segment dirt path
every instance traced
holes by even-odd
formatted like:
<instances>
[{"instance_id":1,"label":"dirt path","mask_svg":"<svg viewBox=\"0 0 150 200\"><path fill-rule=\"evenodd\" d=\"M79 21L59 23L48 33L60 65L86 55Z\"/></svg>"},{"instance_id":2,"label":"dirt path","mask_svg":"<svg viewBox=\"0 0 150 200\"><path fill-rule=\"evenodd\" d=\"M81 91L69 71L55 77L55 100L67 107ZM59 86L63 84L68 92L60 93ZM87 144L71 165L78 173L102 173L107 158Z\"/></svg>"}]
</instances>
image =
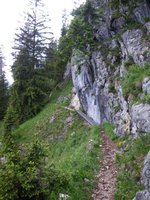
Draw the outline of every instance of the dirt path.
<instances>
[{"instance_id":1,"label":"dirt path","mask_svg":"<svg viewBox=\"0 0 150 200\"><path fill-rule=\"evenodd\" d=\"M102 161L100 165L101 165L100 171L97 175L97 188L93 191L92 198L94 200L114 200L114 196L116 180L116 172L117 174L115 163L115 153L117 149L117 147L108 137L105 133L104 131L101 132L102 142L103 140L102 149L102 153L103 157Z\"/></svg>"}]
</instances>

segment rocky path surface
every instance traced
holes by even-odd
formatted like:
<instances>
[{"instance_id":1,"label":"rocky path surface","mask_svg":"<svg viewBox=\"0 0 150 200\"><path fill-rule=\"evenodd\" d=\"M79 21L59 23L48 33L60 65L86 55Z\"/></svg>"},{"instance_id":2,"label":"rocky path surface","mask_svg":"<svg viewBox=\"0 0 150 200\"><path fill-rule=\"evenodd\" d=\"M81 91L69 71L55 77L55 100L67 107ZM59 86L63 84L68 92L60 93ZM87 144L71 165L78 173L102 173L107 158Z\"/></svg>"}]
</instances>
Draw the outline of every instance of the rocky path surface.
<instances>
[{"instance_id":1,"label":"rocky path surface","mask_svg":"<svg viewBox=\"0 0 150 200\"><path fill-rule=\"evenodd\" d=\"M103 140L102 148L102 152L103 158L100 164L100 171L97 175L97 188L93 191L92 198L94 200L114 200L114 196L116 180L116 176L117 172L115 162L115 153L117 149L117 145L112 142L108 137L104 131L101 132L102 142Z\"/></svg>"}]
</instances>

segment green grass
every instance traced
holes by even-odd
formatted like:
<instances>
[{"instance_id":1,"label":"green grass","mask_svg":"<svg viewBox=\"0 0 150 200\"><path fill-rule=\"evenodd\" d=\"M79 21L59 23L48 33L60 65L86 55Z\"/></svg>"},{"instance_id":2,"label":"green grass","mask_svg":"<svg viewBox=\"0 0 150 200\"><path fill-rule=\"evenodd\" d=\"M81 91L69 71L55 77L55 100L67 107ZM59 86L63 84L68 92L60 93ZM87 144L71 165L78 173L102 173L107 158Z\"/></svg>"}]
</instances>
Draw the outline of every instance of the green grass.
<instances>
[{"instance_id":1,"label":"green grass","mask_svg":"<svg viewBox=\"0 0 150 200\"><path fill-rule=\"evenodd\" d=\"M107 122L105 122L104 124L103 122L103 127L110 139L113 141L119 138L118 137L116 134L115 136L114 129L115 128L114 125Z\"/></svg>"},{"instance_id":2,"label":"green grass","mask_svg":"<svg viewBox=\"0 0 150 200\"><path fill-rule=\"evenodd\" d=\"M150 64L147 65L143 67L142 67L135 65L130 66L129 71L128 69L128 73L125 77L122 83L123 88L123 92L124 96L131 94L136 102L137 100L138 102L139 96L139 95L142 91L142 83L143 79L147 76L150 76Z\"/></svg>"},{"instance_id":3,"label":"green grass","mask_svg":"<svg viewBox=\"0 0 150 200\"><path fill-rule=\"evenodd\" d=\"M122 150L116 154L116 162L118 170L117 180L115 196L115 200L129 200L133 199L137 191L143 190L143 185L140 184L141 173L143 165L144 159L150 149L150 134L146 134L142 135L135 139L132 139L126 136L121 138L119 137L117 138L113 132L114 127L113 125L105 122L103 126L110 139L115 140L118 146L118 150Z\"/></svg>"},{"instance_id":4,"label":"green grass","mask_svg":"<svg viewBox=\"0 0 150 200\"><path fill-rule=\"evenodd\" d=\"M74 124L70 127L63 140L59 142L55 141L54 143L49 146L49 166L55 166L59 170L65 173L70 179L69 185L67 193L70 195L70 199L76 200L77 199L85 200L90 199L91 191L94 186L94 170L98 170L99 164L99 146L100 142L99 137L99 128L97 127L90 128L85 126L77 116L75 118ZM78 129L76 126L78 123Z\"/></svg>"},{"instance_id":5,"label":"green grass","mask_svg":"<svg viewBox=\"0 0 150 200\"><path fill-rule=\"evenodd\" d=\"M143 27L143 26L140 22L132 20L133 19L129 18L125 20L127 21L126 22L127 26L126 26L128 30L137 29L139 29Z\"/></svg>"},{"instance_id":6,"label":"green grass","mask_svg":"<svg viewBox=\"0 0 150 200\"><path fill-rule=\"evenodd\" d=\"M144 18L145 22L150 22L150 17L146 17Z\"/></svg>"},{"instance_id":7,"label":"green grass","mask_svg":"<svg viewBox=\"0 0 150 200\"><path fill-rule=\"evenodd\" d=\"M49 132L49 125L51 126L49 122L52 116L57 115L57 114L61 108L61 106L65 106L68 102L67 101L63 103L58 103L57 100L59 96L68 96L72 88L72 82L70 82L66 85L65 89L57 91L54 93L52 95L50 99L50 103L46 105L44 109L37 115L34 118L30 119L26 122L19 126L19 128L13 132L13 134L16 140L21 143L30 142L32 142L37 136L38 134L38 137L45 137ZM64 114L66 115L67 111L65 110Z\"/></svg>"},{"instance_id":8,"label":"green grass","mask_svg":"<svg viewBox=\"0 0 150 200\"><path fill-rule=\"evenodd\" d=\"M150 134L146 134L148 135L143 135L134 140L126 140L125 142L127 145L124 152L122 153L118 153L116 157L116 160L118 165L119 173L118 171L117 186L117 190L115 196L115 200L131 200L135 196L136 192L143 189L143 187L140 183L141 173L143 165L144 159L150 149Z\"/></svg>"},{"instance_id":9,"label":"green grass","mask_svg":"<svg viewBox=\"0 0 150 200\"><path fill-rule=\"evenodd\" d=\"M150 94L145 94L144 97L143 102L145 103L149 103L150 105Z\"/></svg>"},{"instance_id":10,"label":"green grass","mask_svg":"<svg viewBox=\"0 0 150 200\"><path fill-rule=\"evenodd\" d=\"M28 144L38 138L44 143L47 153L47 168L53 167L66 177L68 181L68 186L67 190L61 192L69 194L71 200L87 200L91 198L91 192L95 185L94 179L99 167L100 153L100 131L98 126L90 127L78 116L76 112L67 110L63 107L68 105L69 101L67 100L60 104L57 100L59 96L68 96L72 88L72 84L70 82L65 88L60 91L57 91L52 95L50 103L35 117L22 124L18 129L13 132L13 135L16 141L21 144ZM49 198L51 200L59 198L55 194ZM66 120L70 118L72 120L67 123ZM52 123L52 118L54 119Z\"/></svg>"}]
</instances>

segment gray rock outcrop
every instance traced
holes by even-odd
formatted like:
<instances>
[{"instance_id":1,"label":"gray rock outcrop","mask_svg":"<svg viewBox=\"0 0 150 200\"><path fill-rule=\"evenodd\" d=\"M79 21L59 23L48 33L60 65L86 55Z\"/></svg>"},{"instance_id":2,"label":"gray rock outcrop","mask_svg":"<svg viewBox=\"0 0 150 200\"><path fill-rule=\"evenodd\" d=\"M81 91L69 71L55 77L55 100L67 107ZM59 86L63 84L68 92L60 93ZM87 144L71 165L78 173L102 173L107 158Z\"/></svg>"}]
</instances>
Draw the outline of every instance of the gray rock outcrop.
<instances>
[{"instance_id":1,"label":"gray rock outcrop","mask_svg":"<svg viewBox=\"0 0 150 200\"><path fill-rule=\"evenodd\" d=\"M100 10L103 11L96 20L89 15L88 20L93 30L93 36L98 43L99 43L95 49L91 51L90 48L87 49L88 55L76 49L73 52L70 65L72 74L73 83L79 98L81 104L84 110L96 123L100 124L105 121L113 122L116 126L115 131L117 135L132 134L136 137L141 133L150 133L150 104L134 102L133 104L132 95L124 94L123 93L122 81L128 73L128 69L126 67L126 63L130 60L132 60L132 64L140 65L138 66L142 67L150 61L150 42L147 38L150 32L150 23L145 20L146 18L150 18L150 3L145 0L141 2L132 0L127 3L120 3L117 8L114 6L109 6L115 1L105 0L100 1L96 0L92 1L92 5L96 12ZM142 83L137 83L145 96L145 94L150 94L150 74L148 74L143 78Z\"/></svg>"},{"instance_id":2,"label":"gray rock outcrop","mask_svg":"<svg viewBox=\"0 0 150 200\"><path fill-rule=\"evenodd\" d=\"M95 122L100 123L101 123L100 113L99 106L99 102L98 95L95 95L99 92L95 86L94 88L93 81L92 73L90 70L90 63L88 62L88 58L81 52L74 50L73 55L71 60L72 70L72 77L74 85L74 86L79 97L81 103L84 109L89 116L94 119Z\"/></svg>"},{"instance_id":3,"label":"gray rock outcrop","mask_svg":"<svg viewBox=\"0 0 150 200\"><path fill-rule=\"evenodd\" d=\"M145 190L143 191L138 192L135 197L134 200L150 200L150 150L144 162L144 167L142 173L142 182L145 188Z\"/></svg>"},{"instance_id":4,"label":"gray rock outcrop","mask_svg":"<svg viewBox=\"0 0 150 200\"><path fill-rule=\"evenodd\" d=\"M144 185L146 190L150 193L150 150L144 162L144 166L142 174L142 181Z\"/></svg>"},{"instance_id":5,"label":"gray rock outcrop","mask_svg":"<svg viewBox=\"0 0 150 200\"><path fill-rule=\"evenodd\" d=\"M150 75L149 77L145 77L143 81L142 86L143 91L147 94L150 94Z\"/></svg>"},{"instance_id":6,"label":"gray rock outcrop","mask_svg":"<svg viewBox=\"0 0 150 200\"><path fill-rule=\"evenodd\" d=\"M136 105L133 105L131 111L132 127L131 131L135 136L139 134L140 133L146 133L144 132L150 133L150 104L140 104Z\"/></svg>"},{"instance_id":7,"label":"gray rock outcrop","mask_svg":"<svg viewBox=\"0 0 150 200\"><path fill-rule=\"evenodd\" d=\"M136 200L150 200L150 193L146 190L144 191L142 191L137 193L135 198L133 199Z\"/></svg>"}]
</instances>

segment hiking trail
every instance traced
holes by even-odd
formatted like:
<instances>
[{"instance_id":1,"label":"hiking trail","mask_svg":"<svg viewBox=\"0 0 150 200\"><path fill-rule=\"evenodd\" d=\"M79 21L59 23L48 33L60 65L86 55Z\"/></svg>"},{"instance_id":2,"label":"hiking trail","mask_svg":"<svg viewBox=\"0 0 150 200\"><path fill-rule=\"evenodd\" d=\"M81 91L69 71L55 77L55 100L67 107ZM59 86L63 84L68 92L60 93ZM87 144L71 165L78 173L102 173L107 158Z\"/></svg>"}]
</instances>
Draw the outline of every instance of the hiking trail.
<instances>
[{"instance_id":1,"label":"hiking trail","mask_svg":"<svg viewBox=\"0 0 150 200\"><path fill-rule=\"evenodd\" d=\"M117 145L111 141L107 135L104 130L101 131L102 145L102 149L101 147L102 155L102 160L100 164L100 170L97 175L96 177L97 181L97 185L95 189L93 190L92 199L95 200L114 200L114 196L116 184L116 179L117 171L115 161L115 154L117 149Z\"/></svg>"}]
</instances>

